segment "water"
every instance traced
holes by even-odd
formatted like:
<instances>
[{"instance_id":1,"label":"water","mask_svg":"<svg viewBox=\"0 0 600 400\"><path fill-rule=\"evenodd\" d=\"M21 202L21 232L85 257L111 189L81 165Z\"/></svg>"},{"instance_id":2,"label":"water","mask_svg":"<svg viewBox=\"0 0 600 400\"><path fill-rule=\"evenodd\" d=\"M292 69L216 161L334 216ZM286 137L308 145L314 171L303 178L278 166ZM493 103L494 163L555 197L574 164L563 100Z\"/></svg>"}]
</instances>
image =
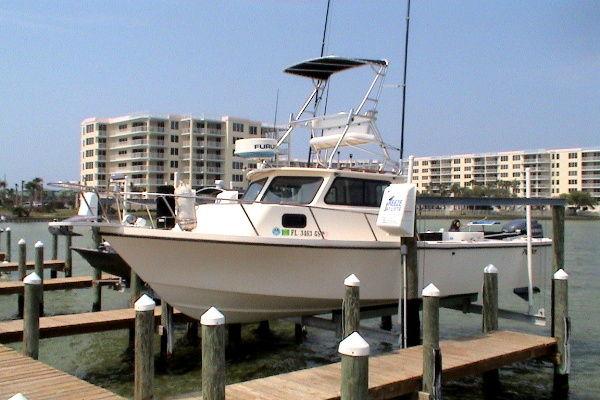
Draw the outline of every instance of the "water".
<instances>
[{"instance_id":1,"label":"water","mask_svg":"<svg viewBox=\"0 0 600 400\"><path fill-rule=\"evenodd\" d=\"M573 327L571 385L570 399L600 399L600 341L597 336L600 325L597 295L600 291L600 270L597 266L600 255L600 223L596 221L567 221L565 236L565 263L570 276L570 311ZM300 345L294 344L294 327L291 323L275 322L271 324L272 334L269 338L260 338L255 334L256 324L243 328L243 345L237 353L228 355L227 374L230 383L316 366L338 361L336 340L333 333L310 328L306 340ZM128 331L115 331L41 340L40 360L57 368L127 397L133 395L133 358L128 346ZM179 326L176 333L175 357L170 367L159 370L156 375L156 395L160 398L201 390L200 348L187 343L184 326ZM539 400L551 398L552 366L548 363L532 361L501 369L500 373L503 389L500 399L524 399ZM48 315L90 311L92 301L90 289L49 292L45 294L45 309ZM440 321L443 339L480 333L480 317L441 309ZM10 224L13 234L13 260L17 255L16 243L22 236L28 242L28 259L32 259L33 243L38 240L44 241L49 255L51 242L45 223ZM444 385L445 399L482 399L481 378L472 377ZM103 310L127 307L129 294L103 289ZM0 301L0 319L16 318L16 296L1 296ZM548 335L548 329L500 319L500 327ZM74 275L90 275L90 267L74 253ZM449 220L430 220L423 227L435 229L449 226ZM371 343L374 355L390 351L392 347L384 343ZM91 238L87 235L73 239L73 246L91 246ZM59 257L64 259L64 241L59 242ZM549 222L543 222L545 232L551 232ZM5 249L5 235L2 235L1 249ZM14 342L11 346L18 349L20 345Z\"/></svg>"}]
</instances>

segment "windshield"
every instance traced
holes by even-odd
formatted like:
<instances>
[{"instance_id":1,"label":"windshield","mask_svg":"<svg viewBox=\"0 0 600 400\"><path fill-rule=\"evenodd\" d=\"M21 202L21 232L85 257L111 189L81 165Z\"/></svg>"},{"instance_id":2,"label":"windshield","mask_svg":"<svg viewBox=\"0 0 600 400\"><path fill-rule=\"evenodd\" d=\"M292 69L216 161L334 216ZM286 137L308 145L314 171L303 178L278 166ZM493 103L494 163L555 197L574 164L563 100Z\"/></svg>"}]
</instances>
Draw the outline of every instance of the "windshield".
<instances>
[{"instance_id":1,"label":"windshield","mask_svg":"<svg viewBox=\"0 0 600 400\"><path fill-rule=\"evenodd\" d=\"M266 178L252 182L244 194L242 198L243 201L247 201L251 202L255 201L258 195L264 186L267 180Z\"/></svg>"},{"instance_id":2,"label":"windshield","mask_svg":"<svg viewBox=\"0 0 600 400\"><path fill-rule=\"evenodd\" d=\"M269 203L303 204L307 204L312 201L323 181L323 177L286 177L280 176L274 178L271 182L262 199L262 202Z\"/></svg>"}]
</instances>

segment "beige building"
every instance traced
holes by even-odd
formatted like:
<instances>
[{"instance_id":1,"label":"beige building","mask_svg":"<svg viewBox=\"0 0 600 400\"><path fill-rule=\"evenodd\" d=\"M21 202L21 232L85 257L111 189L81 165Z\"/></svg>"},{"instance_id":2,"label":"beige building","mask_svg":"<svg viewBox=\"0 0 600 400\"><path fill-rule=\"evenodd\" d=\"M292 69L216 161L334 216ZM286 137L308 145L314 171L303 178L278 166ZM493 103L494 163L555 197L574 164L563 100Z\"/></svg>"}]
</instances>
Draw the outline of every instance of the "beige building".
<instances>
[{"instance_id":1,"label":"beige building","mask_svg":"<svg viewBox=\"0 0 600 400\"><path fill-rule=\"evenodd\" d=\"M114 118L88 118L81 122L81 180L92 186L106 186L112 174L126 174L134 186L146 191L154 191L158 185L174 183L175 172L179 172L179 178L197 188L214 185L216 180L222 180L226 188L243 189L245 185L245 169L256 167L251 163L234 155L234 143L239 138L270 137L276 129L253 120L225 116L220 119L209 119L175 115L163 117L148 115L128 115ZM280 159L286 159L290 148L284 145Z\"/></svg>"},{"instance_id":2,"label":"beige building","mask_svg":"<svg viewBox=\"0 0 600 400\"><path fill-rule=\"evenodd\" d=\"M514 181L513 193L521 196L525 195L525 168L529 167L531 172L531 194L536 197L554 197L574 191L585 191L600 199L600 149L569 148L561 149L526 151L512 151L492 153L467 154L433 157L415 157L412 177L419 191L439 192L441 188L450 188L454 183L466 188L477 184L487 185L501 181Z\"/></svg>"}]
</instances>

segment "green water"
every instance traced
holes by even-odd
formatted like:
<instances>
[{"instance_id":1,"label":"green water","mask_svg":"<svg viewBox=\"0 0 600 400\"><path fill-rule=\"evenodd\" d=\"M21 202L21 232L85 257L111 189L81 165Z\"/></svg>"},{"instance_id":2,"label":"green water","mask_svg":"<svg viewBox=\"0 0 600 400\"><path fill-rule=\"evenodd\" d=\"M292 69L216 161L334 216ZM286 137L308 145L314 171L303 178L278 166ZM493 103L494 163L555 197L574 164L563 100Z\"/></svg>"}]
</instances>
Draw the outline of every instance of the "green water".
<instances>
[{"instance_id":1,"label":"green water","mask_svg":"<svg viewBox=\"0 0 600 400\"><path fill-rule=\"evenodd\" d=\"M600 287L600 223L596 221L567 221L565 237L566 247L565 261L570 277L570 312L573 326L571 388L570 399L600 399L600 341L598 337L600 322L598 295ZM272 336L260 339L255 333L256 326L250 325L243 329L243 346L234 354L228 354L227 370L228 382L236 382L329 363L338 360L336 340L333 333L309 328L306 340L300 345L295 344L293 324L277 322L271 324ZM128 331L114 331L41 340L40 360L50 365L127 397L131 397L133 388L133 358L128 346ZM160 398L201 390L201 371L199 346L190 345L185 337L185 326L179 326L176 333L175 355L171 365L156 372L156 395ZM552 368L550 364L533 361L501 369L502 392L498 399L526 399L539 400L552 398ZM45 296L45 309L48 315L90 311L92 298L90 289L48 292ZM442 309L440 319L443 339L479 333L480 317ZM47 255L50 251L50 236L44 223L10 224L13 234L13 261L17 255L16 243L22 236L27 241L30 260L35 241L42 240L46 245ZM474 377L444 385L445 399L482 399L481 379ZM129 294L104 289L103 294L103 309L123 308L128 305ZM0 319L16 318L16 296L1 296L0 301ZM548 329L501 319L500 327L548 335ZM90 275L90 267L74 253L74 275ZM388 343L371 343L373 354L380 354L393 349ZM430 220L419 227L435 229L449 226L448 221ZM91 246L91 239L87 236L74 238L73 246ZM64 242L60 240L59 258L64 258ZM5 235L2 235L0 248L5 252ZM545 232L550 232L549 222L543 222ZM1 278L16 279L14 275Z\"/></svg>"}]
</instances>

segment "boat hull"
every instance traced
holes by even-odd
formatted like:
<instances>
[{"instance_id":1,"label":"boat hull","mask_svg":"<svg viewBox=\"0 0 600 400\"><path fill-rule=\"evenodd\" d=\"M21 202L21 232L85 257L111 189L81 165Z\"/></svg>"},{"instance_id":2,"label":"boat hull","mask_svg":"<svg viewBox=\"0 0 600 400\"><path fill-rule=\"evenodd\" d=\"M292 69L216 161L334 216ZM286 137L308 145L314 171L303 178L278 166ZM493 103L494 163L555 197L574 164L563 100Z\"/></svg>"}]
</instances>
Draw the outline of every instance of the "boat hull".
<instances>
[{"instance_id":1,"label":"boat hull","mask_svg":"<svg viewBox=\"0 0 600 400\"><path fill-rule=\"evenodd\" d=\"M319 245L263 243L251 240L223 241L199 238L185 232L146 231L142 234L135 234L131 232L102 232L122 258L164 299L177 309L197 319L212 305L224 313L229 323L250 322L284 317L321 314L340 308L344 290L342 281L353 272L361 281L361 306L397 303L401 288L402 276L399 247L393 243L371 243L348 245L330 245L318 240ZM495 262L503 275L515 274L515 260L523 254L524 244L516 246L500 246L493 252L476 248L444 249L419 248L419 256L423 263L419 265L420 287L429 279L433 279L445 296L480 292L483 266ZM501 280L501 291L527 285L521 281L524 275L520 272L515 279ZM463 264L462 268L449 273L448 260L454 250L453 266ZM547 246L539 243L536 260ZM432 251L437 252L435 264L428 261ZM488 253L487 262L477 256L478 252L483 257Z\"/></svg>"}]
</instances>

